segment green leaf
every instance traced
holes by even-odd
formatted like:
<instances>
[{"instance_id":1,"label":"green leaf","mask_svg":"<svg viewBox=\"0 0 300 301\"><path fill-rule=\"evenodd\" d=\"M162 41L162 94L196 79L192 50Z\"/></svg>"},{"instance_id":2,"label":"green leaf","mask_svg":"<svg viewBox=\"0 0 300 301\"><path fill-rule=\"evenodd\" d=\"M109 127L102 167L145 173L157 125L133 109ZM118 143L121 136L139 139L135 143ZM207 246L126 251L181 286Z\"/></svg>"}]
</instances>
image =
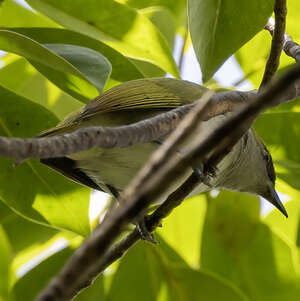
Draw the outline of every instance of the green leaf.
<instances>
[{"instance_id":1,"label":"green leaf","mask_svg":"<svg viewBox=\"0 0 300 301\"><path fill-rule=\"evenodd\" d=\"M97 88L98 92L102 92L105 84L111 72L111 65L109 61L103 56L97 52L91 49L79 46L64 44L44 44L45 47L54 53L58 56L64 59L72 65L84 75L84 76L93 86ZM54 74L52 79L52 72L46 75L51 81L55 83L57 79L56 74ZM64 88L64 86L59 81L55 84ZM41 70L39 64L38 65L37 69ZM32 62L33 65L36 66L36 62Z\"/></svg>"},{"instance_id":2,"label":"green leaf","mask_svg":"<svg viewBox=\"0 0 300 301\"><path fill-rule=\"evenodd\" d=\"M78 295L72 300L77 301L90 301L101 300L105 300L104 288L103 277L101 274L89 287L85 289Z\"/></svg>"},{"instance_id":3,"label":"green leaf","mask_svg":"<svg viewBox=\"0 0 300 301\"><path fill-rule=\"evenodd\" d=\"M174 267L168 271L169 276L167 279L169 298L169 300L187 301L185 300L194 301L198 300L205 301L225 300L232 301L249 301L249 299L236 287L231 283L211 273L203 271L198 271L187 268L174 268Z\"/></svg>"},{"instance_id":4,"label":"green leaf","mask_svg":"<svg viewBox=\"0 0 300 301\"><path fill-rule=\"evenodd\" d=\"M235 55L246 76L247 79L251 81L255 88L259 87L264 71L264 67L270 51L271 43L272 38L269 32L263 31L258 33L254 38L241 48ZM294 41L300 41L299 14L300 6L300 2L297 0L288 0L287 3L287 7L288 13L286 17L286 33L291 34ZM293 59L282 53L280 60L280 65L279 69L282 69L291 64L295 62Z\"/></svg>"},{"instance_id":5,"label":"green leaf","mask_svg":"<svg viewBox=\"0 0 300 301\"><path fill-rule=\"evenodd\" d=\"M13 54L7 54L3 59L5 65L0 70L0 84L11 91L42 105L53 112L59 119L63 119L68 114L83 107L83 103L79 101L64 92L49 81L40 73L27 61L23 58L20 58Z\"/></svg>"},{"instance_id":6,"label":"green leaf","mask_svg":"<svg viewBox=\"0 0 300 301\"><path fill-rule=\"evenodd\" d=\"M263 28L272 12L274 5L274 0L267 0L263 1L257 0L246 1L234 0L225 1L217 0L188 0L189 23L192 41L195 52L200 63L204 81L208 81L225 60L235 52L244 44L250 40L253 36Z\"/></svg>"},{"instance_id":7,"label":"green leaf","mask_svg":"<svg viewBox=\"0 0 300 301\"><path fill-rule=\"evenodd\" d=\"M235 57L240 65L245 74L245 78L251 81L255 88L258 88L260 84L263 77L265 67L267 59L269 55L271 43L271 37L269 33L265 31L260 32L251 40L240 49L236 52ZM280 60L280 68L283 68L292 63L293 61L289 56L283 55Z\"/></svg>"},{"instance_id":8,"label":"green leaf","mask_svg":"<svg viewBox=\"0 0 300 301\"><path fill-rule=\"evenodd\" d=\"M117 82L122 82L142 78L143 74L131 63L129 59L124 56L119 52L108 46L100 41L74 31L64 29L44 28L15 28L11 29L30 38L42 44L68 44L72 45L85 47L93 50L100 53L108 59L112 66L111 78Z\"/></svg>"},{"instance_id":9,"label":"green leaf","mask_svg":"<svg viewBox=\"0 0 300 301\"><path fill-rule=\"evenodd\" d=\"M118 2L128 5L136 9L142 9L154 7L162 7L167 9L171 12L172 12L174 16L179 17L184 13L185 13L186 1L184 0L175 0L177 1L171 0L150 0L152 1L146 0L118 0Z\"/></svg>"},{"instance_id":10,"label":"green leaf","mask_svg":"<svg viewBox=\"0 0 300 301\"><path fill-rule=\"evenodd\" d=\"M152 23L152 22L135 10L127 6L112 0L103 1L91 0L80 0L76 1L68 0L63 1L49 0L26 0L30 5L64 26L101 41L122 53L124 55L134 58L146 60L156 65L162 69L178 77L178 71L170 50L165 39L156 27Z\"/></svg>"},{"instance_id":11,"label":"green leaf","mask_svg":"<svg viewBox=\"0 0 300 301\"><path fill-rule=\"evenodd\" d=\"M88 213L89 209L89 198L90 190L82 187L64 178L48 168L42 165L36 160L29 160L14 169L13 164L13 160L1 158L0 163L1 170L0 177L0 196L3 201L16 212L34 221L48 225L70 230L83 235L87 235L90 230ZM44 129L52 127L57 123L57 119L48 111L41 106L0 87L0 96L1 100L0 111L0 135L11 137L33 137Z\"/></svg>"},{"instance_id":12,"label":"green leaf","mask_svg":"<svg viewBox=\"0 0 300 301\"><path fill-rule=\"evenodd\" d=\"M14 0L6 0L1 2L0 9L0 26L3 27L58 27L59 25L54 22L46 17L36 12L29 10L21 5L17 4Z\"/></svg>"},{"instance_id":13,"label":"green leaf","mask_svg":"<svg viewBox=\"0 0 300 301\"><path fill-rule=\"evenodd\" d=\"M68 247L56 253L40 263L17 281L12 291L15 297L15 301L34 300L38 293L43 289L53 276L54 276L58 273L65 262L71 256L73 252L72 248Z\"/></svg>"},{"instance_id":14,"label":"green leaf","mask_svg":"<svg viewBox=\"0 0 300 301\"><path fill-rule=\"evenodd\" d=\"M234 259L239 256L241 252L244 252L253 236L255 235L257 225L259 220L260 208L259 199L245 194L222 191L217 198L208 197L208 208L202 235L202 242L200 267L212 270L219 273L226 278L232 279L236 270L229 268L232 264L234 267Z\"/></svg>"},{"instance_id":15,"label":"green leaf","mask_svg":"<svg viewBox=\"0 0 300 301\"><path fill-rule=\"evenodd\" d=\"M44 242L48 240L56 234L57 234L57 230L55 229L34 223L22 217L14 212L2 202L0 204L0 211L4 210L6 213L6 218L2 219L1 223L3 228L4 229L13 248L13 251L15 255L27 248L31 247L32 245L37 244Z\"/></svg>"},{"instance_id":16,"label":"green leaf","mask_svg":"<svg viewBox=\"0 0 300 301\"><path fill-rule=\"evenodd\" d=\"M173 49L175 36L175 21L173 16L170 11L170 10L160 6L151 6L153 7L146 8L142 10L139 12L148 18L152 21L152 22L160 31L163 34L167 41L170 49Z\"/></svg>"},{"instance_id":17,"label":"green leaf","mask_svg":"<svg viewBox=\"0 0 300 301\"><path fill-rule=\"evenodd\" d=\"M0 300L3 301L7 301L8 299L9 286L10 276L10 270L11 256L12 258L11 251L11 247L8 239L6 234L1 225L0 226Z\"/></svg>"},{"instance_id":18,"label":"green leaf","mask_svg":"<svg viewBox=\"0 0 300 301\"><path fill-rule=\"evenodd\" d=\"M204 221L206 207L205 196L195 196L197 197L190 198L186 200L177 208L172 212L170 216L163 221L163 227L156 230L170 246L186 261L193 266L197 265L199 261L200 247L202 229Z\"/></svg>"},{"instance_id":19,"label":"green leaf","mask_svg":"<svg viewBox=\"0 0 300 301\"><path fill-rule=\"evenodd\" d=\"M300 189L299 181L297 179L300 173L300 156L298 147L296 142L299 138L300 125L299 122L299 101L293 101L295 102L285 104L275 109L269 110L265 113L261 115L255 123L255 128L266 144L272 155L276 170L277 177L281 180L286 182L292 187L296 189Z\"/></svg>"},{"instance_id":20,"label":"green leaf","mask_svg":"<svg viewBox=\"0 0 300 301\"><path fill-rule=\"evenodd\" d=\"M0 199L0 224L3 225L6 221L11 219L11 218L14 214L12 210L10 210Z\"/></svg>"},{"instance_id":21,"label":"green leaf","mask_svg":"<svg viewBox=\"0 0 300 301\"><path fill-rule=\"evenodd\" d=\"M43 74L61 88L68 93L82 101L86 101L98 95L106 80L104 82L99 81L96 87L94 85L97 81L96 76L102 73L106 74L106 79L110 73L111 67L108 61L100 54L90 49L77 46L60 46L60 51L57 46L52 46L61 55L58 55L54 52L49 50L50 46L46 47L31 39L14 31L2 29L0 32L0 49L17 54L26 58ZM85 66L93 64L102 68L91 73Z\"/></svg>"},{"instance_id":22,"label":"green leaf","mask_svg":"<svg viewBox=\"0 0 300 301\"><path fill-rule=\"evenodd\" d=\"M155 300L158 295L162 279L162 270L157 257L154 252L153 247L144 242L140 242L131 249L121 261L115 274L113 277L112 283L107 298L109 300L121 300L125 301L129 300L131 301L138 300L151 301Z\"/></svg>"},{"instance_id":23,"label":"green leaf","mask_svg":"<svg viewBox=\"0 0 300 301\"><path fill-rule=\"evenodd\" d=\"M201 260L201 267L210 270L232 282L244 292L248 296L250 300L293 300L298 298L300 286L299 283L299 264L295 256L295 252L289 243L270 230L267 226L259 221L258 216L258 208L256 199L250 196L245 202L241 196L240 200L240 204L234 205L234 199L231 203L227 204L229 198L222 199L220 195L218 200L212 199L209 203L207 216L203 232L203 236ZM255 204L251 205L251 197ZM229 214L232 206L232 214Z\"/></svg>"},{"instance_id":24,"label":"green leaf","mask_svg":"<svg viewBox=\"0 0 300 301\"><path fill-rule=\"evenodd\" d=\"M273 210L264 218L264 222L276 233L283 239L289 243L289 245L294 246L300 249L300 203L297 199L286 202L284 205L289 215L288 219L284 219L278 210Z\"/></svg>"}]
</instances>

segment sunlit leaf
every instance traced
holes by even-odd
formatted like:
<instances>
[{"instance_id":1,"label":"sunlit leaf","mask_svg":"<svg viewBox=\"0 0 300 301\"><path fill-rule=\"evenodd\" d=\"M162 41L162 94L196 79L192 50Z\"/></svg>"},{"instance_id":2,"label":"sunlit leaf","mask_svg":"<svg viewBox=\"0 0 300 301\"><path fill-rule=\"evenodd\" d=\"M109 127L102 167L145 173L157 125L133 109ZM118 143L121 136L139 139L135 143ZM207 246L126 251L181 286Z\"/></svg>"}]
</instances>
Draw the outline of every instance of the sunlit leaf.
<instances>
[{"instance_id":1,"label":"sunlit leaf","mask_svg":"<svg viewBox=\"0 0 300 301\"><path fill-rule=\"evenodd\" d=\"M103 87L111 69L110 64L103 56L96 51L78 46L64 45L42 45L35 41L23 35L10 30L4 29L0 31L0 49L17 54L26 58L42 73L65 91L75 97L83 101L89 100L99 94ZM96 78L103 73L104 76L100 76L99 82ZM87 66L95 66L98 68L87 68Z\"/></svg>"},{"instance_id":2,"label":"sunlit leaf","mask_svg":"<svg viewBox=\"0 0 300 301\"><path fill-rule=\"evenodd\" d=\"M123 55L119 52L108 46L100 41L79 33L77 32L65 29L43 28L14 28L13 30L17 32L25 35L33 39L42 44L69 44L83 47L88 48L100 53L108 59L112 66L111 78L121 83L122 82L140 78L144 76L141 73L130 60Z\"/></svg>"},{"instance_id":3,"label":"sunlit leaf","mask_svg":"<svg viewBox=\"0 0 300 301\"><path fill-rule=\"evenodd\" d=\"M248 41L260 30L264 27L273 10L274 0L267 0L263 1L257 0L246 1L234 0L227 1L215 0L188 0L189 23L192 41L195 52L200 63L204 81L209 80L215 72L227 58L235 52L244 44Z\"/></svg>"},{"instance_id":4,"label":"sunlit leaf","mask_svg":"<svg viewBox=\"0 0 300 301\"><path fill-rule=\"evenodd\" d=\"M239 50L235 55L246 76L247 79L249 79L256 89L258 88L263 76L264 68L267 59L269 55L271 44L271 37L270 33L266 31L263 31L258 34L250 41ZM296 42L300 42L299 16L300 2L296 0L288 0L287 3L287 8L288 12L286 22L286 32L291 35ZM281 69L295 62L285 54L282 54L280 61L280 69Z\"/></svg>"},{"instance_id":5,"label":"sunlit leaf","mask_svg":"<svg viewBox=\"0 0 300 301\"><path fill-rule=\"evenodd\" d=\"M162 270L159 264L159 261L152 249L154 247L146 245L147 243L140 242L130 250L122 260L113 278L110 290L107 296L108 300L120 300L129 301L140 300L151 301L156 300L157 295L158 295L162 279Z\"/></svg>"},{"instance_id":6,"label":"sunlit leaf","mask_svg":"<svg viewBox=\"0 0 300 301\"><path fill-rule=\"evenodd\" d=\"M166 39L171 50L172 48L173 50L175 35L175 21L173 16L169 10L165 8L160 6L155 6L157 7L152 6L139 11L145 16L148 17L157 28L159 29Z\"/></svg>"},{"instance_id":7,"label":"sunlit leaf","mask_svg":"<svg viewBox=\"0 0 300 301\"><path fill-rule=\"evenodd\" d=\"M201 262L201 267L212 271L232 282L241 289L248 296L250 300L293 300L299 293L299 270L297 264L295 264L295 253L293 249L290 245L259 220L257 201L252 197L233 199L228 205L229 195L223 199L221 195L216 199L212 199L209 204L208 208L208 212L203 232L203 236Z\"/></svg>"},{"instance_id":8,"label":"sunlit leaf","mask_svg":"<svg viewBox=\"0 0 300 301\"><path fill-rule=\"evenodd\" d=\"M0 197L8 206L12 208L20 214L32 220L49 225L70 230L85 235L89 234L89 220L88 216L89 200L89 189L84 188L60 176L46 167L41 165L37 160L29 160L14 169L13 164L13 160L1 158L0 163L2 171L0 175ZM52 114L41 106L0 87L1 104L0 109L0 135L10 137L14 136L19 137L33 137L41 131L54 125L58 121Z\"/></svg>"},{"instance_id":9,"label":"sunlit leaf","mask_svg":"<svg viewBox=\"0 0 300 301\"><path fill-rule=\"evenodd\" d=\"M101 274L89 287L85 289L78 295L72 300L77 301L90 301L101 300L105 300L104 287L103 281L103 277Z\"/></svg>"},{"instance_id":10,"label":"sunlit leaf","mask_svg":"<svg viewBox=\"0 0 300 301\"><path fill-rule=\"evenodd\" d=\"M294 101L293 103L289 103L282 105L275 109L270 110L263 114L259 118L255 123L255 128L260 136L266 144L272 155L275 164L277 177L296 189L300 189L299 181L297 180L300 173L300 155L298 145L300 128L299 119L299 101Z\"/></svg>"},{"instance_id":11,"label":"sunlit leaf","mask_svg":"<svg viewBox=\"0 0 300 301\"><path fill-rule=\"evenodd\" d=\"M166 279L169 287L168 291L169 295L169 300L176 300L180 301L191 300L216 301L214 300L246 301L250 300L236 287L231 283L211 273L206 272L202 271L198 271L186 268L173 268L168 271L169 275Z\"/></svg>"},{"instance_id":12,"label":"sunlit leaf","mask_svg":"<svg viewBox=\"0 0 300 301\"><path fill-rule=\"evenodd\" d=\"M170 216L163 221L163 227L158 229L157 231L186 261L193 266L197 265L199 258L199 248L200 246L202 229L206 210L206 202L204 196L198 196L184 201L181 205L172 212Z\"/></svg>"},{"instance_id":13,"label":"sunlit leaf","mask_svg":"<svg viewBox=\"0 0 300 301\"><path fill-rule=\"evenodd\" d=\"M264 219L264 221L273 231L277 233L285 240L290 244L300 248L300 203L297 199L286 202L284 205L289 215L288 219L282 218L282 214L276 210L272 210ZM300 268L300 261L299 266Z\"/></svg>"},{"instance_id":14,"label":"sunlit leaf","mask_svg":"<svg viewBox=\"0 0 300 301\"><path fill-rule=\"evenodd\" d=\"M160 32L150 21L135 10L114 0L101 1L93 0L79 0L75 1L69 0L60 1L50 0L26 0L33 7L66 27L102 41L106 44L119 51L123 54L130 57L146 60L156 65L162 69L178 77L178 72L171 52L166 41Z\"/></svg>"},{"instance_id":15,"label":"sunlit leaf","mask_svg":"<svg viewBox=\"0 0 300 301\"><path fill-rule=\"evenodd\" d=\"M12 292L15 297L15 301L32 300L36 297L39 292L43 289L53 276L57 274L67 259L72 255L73 249L69 247L56 253L45 260L31 270L17 281L14 287Z\"/></svg>"},{"instance_id":16,"label":"sunlit leaf","mask_svg":"<svg viewBox=\"0 0 300 301\"><path fill-rule=\"evenodd\" d=\"M12 0L6 0L1 2L0 9L0 26L3 27L36 27L34 26L41 27L59 27L59 25L54 22L46 17L36 12L30 10Z\"/></svg>"},{"instance_id":17,"label":"sunlit leaf","mask_svg":"<svg viewBox=\"0 0 300 301\"><path fill-rule=\"evenodd\" d=\"M9 284L10 276L10 265L12 256L11 251L11 247L9 241L5 232L0 223L0 301L4 301L8 300Z\"/></svg>"}]
</instances>

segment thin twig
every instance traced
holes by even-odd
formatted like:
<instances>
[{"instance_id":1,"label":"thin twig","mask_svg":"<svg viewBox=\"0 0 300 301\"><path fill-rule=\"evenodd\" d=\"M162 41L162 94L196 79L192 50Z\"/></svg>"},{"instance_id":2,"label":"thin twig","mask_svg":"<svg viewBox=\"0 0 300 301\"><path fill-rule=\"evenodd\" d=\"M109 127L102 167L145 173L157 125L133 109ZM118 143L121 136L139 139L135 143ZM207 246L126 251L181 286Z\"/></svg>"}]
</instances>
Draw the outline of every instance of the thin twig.
<instances>
[{"instance_id":1,"label":"thin twig","mask_svg":"<svg viewBox=\"0 0 300 301\"><path fill-rule=\"evenodd\" d=\"M280 57L283 47L284 42L284 38L286 19L286 15L287 11L286 6L286 0L276 0L274 9L275 19L275 28L274 33L272 37L272 42L270 55L267 62L264 73L263 79L260 86L260 90L264 89L272 80L278 68L280 61Z\"/></svg>"},{"instance_id":2,"label":"thin twig","mask_svg":"<svg viewBox=\"0 0 300 301\"><path fill-rule=\"evenodd\" d=\"M151 157L149 161L125 190L121 195L119 203L123 204L110 214L110 218L106 218L101 225L97 227L93 236L89 238L77 249L58 275L54 278L43 292L37 297L36 301L65 300L69 300L88 279L95 266L95 260L98 266L102 264L105 254L114 240L121 232L124 226L132 221L149 206L150 202L148 197L151 196L151 199L157 199L162 191L164 191L184 172L196 161L203 160L208 154L213 152L214 156L225 150L235 142L237 142L249 127L249 122L255 119L262 110L278 104L285 90L289 89L300 76L300 65L297 65L288 72L262 93L255 97L236 114L229 118L221 125L211 132L195 138L197 143L189 150L179 158L178 156L172 156L169 160L167 152L176 140L175 137L183 137L180 126L167 140ZM196 108L199 109L199 104L186 117L183 122L188 122L189 118L193 119L191 114L195 113ZM181 135L177 136L180 131Z\"/></svg>"},{"instance_id":3,"label":"thin twig","mask_svg":"<svg viewBox=\"0 0 300 301\"><path fill-rule=\"evenodd\" d=\"M284 36L284 42L283 49L287 55L295 59L296 62L300 62L300 45L293 41L293 40L290 36L285 33ZM273 23L269 21L266 25L265 28L265 29L269 31L272 36L274 33L274 27Z\"/></svg>"}]
</instances>

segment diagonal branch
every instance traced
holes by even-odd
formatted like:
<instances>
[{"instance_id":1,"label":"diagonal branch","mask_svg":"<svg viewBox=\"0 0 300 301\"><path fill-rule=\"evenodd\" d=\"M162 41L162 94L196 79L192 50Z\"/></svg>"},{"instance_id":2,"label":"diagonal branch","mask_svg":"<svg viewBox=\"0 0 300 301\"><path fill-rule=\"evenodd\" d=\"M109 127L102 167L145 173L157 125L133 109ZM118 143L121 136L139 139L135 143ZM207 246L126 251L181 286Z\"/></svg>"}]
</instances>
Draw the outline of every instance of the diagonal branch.
<instances>
[{"instance_id":1,"label":"diagonal branch","mask_svg":"<svg viewBox=\"0 0 300 301\"><path fill-rule=\"evenodd\" d=\"M146 223L149 232L153 232L161 223L162 219L166 218L175 208L179 206L186 197L196 188L200 181L199 177L194 171L193 174L176 190L150 215ZM95 262L93 264L93 268L89 275L87 281L74 293L77 294L83 289L89 286L94 280L98 276L111 264L125 255L128 250L137 242L141 239L141 237L137 229L135 229L123 239L119 242L114 245L105 255L102 260L100 258L100 265Z\"/></svg>"},{"instance_id":2,"label":"diagonal branch","mask_svg":"<svg viewBox=\"0 0 300 301\"><path fill-rule=\"evenodd\" d=\"M270 83L276 72L278 68L280 61L280 57L283 47L284 43L284 39L286 19L287 8L286 7L286 0L276 0L274 9L275 17L275 25L274 32L272 36L272 41L271 50L265 69L263 79L260 86L260 90L264 88L268 84Z\"/></svg>"},{"instance_id":3,"label":"diagonal branch","mask_svg":"<svg viewBox=\"0 0 300 301\"><path fill-rule=\"evenodd\" d=\"M169 157L168 152L173 145L177 143L184 134L181 130L180 125L177 129L157 151L153 154L148 162L122 194L120 198L121 206L112 211L109 217L104 220L96 229L93 235L89 238L77 249L58 275L53 279L45 290L37 297L36 301L63 300L68 300L88 281L89 277L94 270L96 261L98 267L103 264L103 260L107 251L126 225L134 220L140 212L142 212L148 207L150 203L149 199L157 199L161 193L170 185L176 181L180 174L186 171L193 162L202 160L209 154L216 156L238 141L248 128L250 123L264 110L281 102L282 95L300 78L300 65L297 65L259 95L255 96L248 104L242 107L239 111L217 128L204 136L199 135L195 139L197 143L181 157L175 156ZM195 117L192 115L198 110L202 108L199 104L191 111L183 121L186 124Z\"/></svg>"}]
</instances>

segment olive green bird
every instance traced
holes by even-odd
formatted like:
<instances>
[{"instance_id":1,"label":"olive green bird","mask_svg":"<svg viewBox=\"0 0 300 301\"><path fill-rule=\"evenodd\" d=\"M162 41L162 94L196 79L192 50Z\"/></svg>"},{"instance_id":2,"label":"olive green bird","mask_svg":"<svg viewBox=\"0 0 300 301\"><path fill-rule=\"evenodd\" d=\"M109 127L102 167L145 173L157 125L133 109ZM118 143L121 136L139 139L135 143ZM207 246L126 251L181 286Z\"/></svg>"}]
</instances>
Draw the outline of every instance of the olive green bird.
<instances>
[{"instance_id":1,"label":"olive green bird","mask_svg":"<svg viewBox=\"0 0 300 301\"><path fill-rule=\"evenodd\" d=\"M79 128L89 126L118 126L131 124L183 105L189 104L199 99L208 89L187 81L167 78L150 78L130 81L114 87L91 101L79 112L73 113L55 127L44 132L40 136L51 136L69 133ZM164 141L154 141L149 143L135 145L125 148L104 149L97 147L61 158L43 159L40 161L74 181L92 188L106 192L115 197L121 192L144 164L152 152ZM193 195L214 189L225 189L248 193L264 197L282 212L286 216L288 216L275 190L275 174L271 156L264 144L251 127L243 136L227 155L223 158L217 166L215 176L209 178L209 182L202 183L194 190ZM198 135L202 132L215 127L232 113L227 113L202 122L196 134ZM189 171L181 176L180 180L163 195L162 200L182 183L194 171L199 172L200 177L203 170L201 164L197 166L191 166ZM179 157L184 151L184 145L177 153Z\"/></svg>"}]
</instances>

